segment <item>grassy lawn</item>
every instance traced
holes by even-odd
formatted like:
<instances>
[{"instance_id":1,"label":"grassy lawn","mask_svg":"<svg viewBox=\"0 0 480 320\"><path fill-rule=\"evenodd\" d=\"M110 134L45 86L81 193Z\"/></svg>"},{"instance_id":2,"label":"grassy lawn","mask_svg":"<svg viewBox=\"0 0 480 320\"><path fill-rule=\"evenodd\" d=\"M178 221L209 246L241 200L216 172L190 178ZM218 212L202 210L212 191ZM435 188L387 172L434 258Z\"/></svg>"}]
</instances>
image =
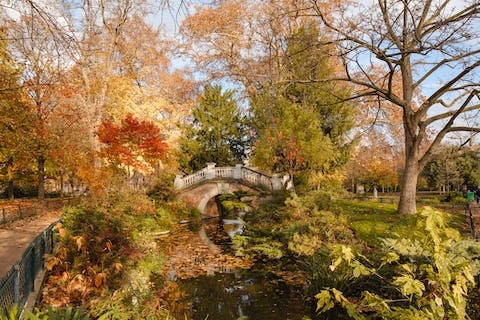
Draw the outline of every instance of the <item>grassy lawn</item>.
<instances>
[{"instance_id":1,"label":"grassy lawn","mask_svg":"<svg viewBox=\"0 0 480 320\"><path fill-rule=\"evenodd\" d=\"M401 237L410 234L415 227L417 218L413 215L408 217L400 216L397 212L397 205L370 200L335 200L334 205L335 211L340 213L348 219L350 226L355 233L358 239L363 240L369 247L378 247L381 243L381 238L388 238L397 235ZM463 230L465 218L463 214L455 213L452 220L452 226L457 228ZM417 209L420 211L422 207L420 204Z\"/></svg>"}]
</instances>

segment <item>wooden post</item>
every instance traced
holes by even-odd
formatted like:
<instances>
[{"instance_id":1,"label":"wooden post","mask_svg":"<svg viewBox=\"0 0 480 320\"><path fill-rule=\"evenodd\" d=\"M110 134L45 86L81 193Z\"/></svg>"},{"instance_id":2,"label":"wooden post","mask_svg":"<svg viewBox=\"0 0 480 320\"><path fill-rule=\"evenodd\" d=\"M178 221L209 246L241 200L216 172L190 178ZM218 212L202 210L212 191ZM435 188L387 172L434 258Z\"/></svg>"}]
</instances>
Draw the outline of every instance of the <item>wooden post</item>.
<instances>
[{"instance_id":1,"label":"wooden post","mask_svg":"<svg viewBox=\"0 0 480 320\"><path fill-rule=\"evenodd\" d=\"M21 205L19 203L18 207L19 213L19 218L22 219L23 218L22 215Z\"/></svg>"},{"instance_id":2,"label":"wooden post","mask_svg":"<svg viewBox=\"0 0 480 320\"><path fill-rule=\"evenodd\" d=\"M5 223L8 221L6 219L5 208L2 208L2 213L3 221L2 219L3 223Z\"/></svg>"}]
</instances>

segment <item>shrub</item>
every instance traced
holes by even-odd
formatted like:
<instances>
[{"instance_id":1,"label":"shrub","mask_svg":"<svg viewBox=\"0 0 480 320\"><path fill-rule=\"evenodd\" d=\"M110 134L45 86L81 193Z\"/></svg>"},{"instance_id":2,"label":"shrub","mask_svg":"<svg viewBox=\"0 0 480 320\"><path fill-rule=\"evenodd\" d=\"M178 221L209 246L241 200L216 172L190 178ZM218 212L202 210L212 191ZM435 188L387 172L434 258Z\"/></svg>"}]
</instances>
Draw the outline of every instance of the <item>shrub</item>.
<instances>
[{"instance_id":1,"label":"shrub","mask_svg":"<svg viewBox=\"0 0 480 320\"><path fill-rule=\"evenodd\" d=\"M162 215L155 211L151 201L146 196L139 194L117 194L110 194L106 200L94 202L84 206L67 209L61 224L57 225L58 236L59 241L54 255L48 257L46 264L51 273L43 298L44 304L66 305L64 304L79 305L83 304L88 308L97 303L100 296L110 291L122 290L128 286L133 274L143 274L148 280L152 272L148 267L153 266L160 271L163 258L156 250L155 233L170 227L172 223L168 214Z\"/></svg>"},{"instance_id":2,"label":"shrub","mask_svg":"<svg viewBox=\"0 0 480 320\"><path fill-rule=\"evenodd\" d=\"M466 202L466 200L463 196L463 194L459 191L450 191L441 197L440 200L442 202L446 202L458 204L462 204Z\"/></svg>"},{"instance_id":3,"label":"shrub","mask_svg":"<svg viewBox=\"0 0 480 320\"><path fill-rule=\"evenodd\" d=\"M173 184L175 177L174 172L170 173L165 173L161 174L158 180L150 190L148 190L147 195L154 200L159 203L163 203L174 200L174 197L176 193Z\"/></svg>"},{"instance_id":4,"label":"shrub","mask_svg":"<svg viewBox=\"0 0 480 320\"><path fill-rule=\"evenodd\" d=\"M114 214L106 214L101 210L96 210L92 208L78 207L68 209L63 219L63 223L56 226L59 240L54 256L47 257L46 268L52 272L50 280L58 284L56 292L50 292L43 298L48 304L51 299L55 300L58 296L63 296L60 300L64 303L71 304L86 304L90 299L92 295L100 294L107 288L114 289L120 287L122 283L124 266L127 262L130 255L134 250L130 237L128 221L122 216Z\"/></svg>"},{"instance_id":5,"label":"shrub","mask_svg":"<svg viewBox=\"0 0 480 320\"><path fill-rule=\"evenodd\" d=\"M329 207L329 196L322 192L312 192L300 197L294 194L287 198L279 196L275 201L262 204L258 209L248 213L245 217L246 223L246 229L243 235L234 237L234 242L243 254L262 257L277 258L285 256L312 256L319 249L330 243L352 243L354 237L345 218L330 211L320 209Z\"/></svg>"},{"instance_id":6,"label":"shrub","mask_svg":"<svg viewBox=\"0 0 480 320\"><path fill-rule=\"evenodd\" d=\"M182 201L177 201L173 202L168 202L163 204L160 209L163 213L168 212L173 222L178 222L186 220L190 221L190 226L196 230L201 226L202 220L202 214L198 209L189 207Z\"/></svg>"}]
</instances>

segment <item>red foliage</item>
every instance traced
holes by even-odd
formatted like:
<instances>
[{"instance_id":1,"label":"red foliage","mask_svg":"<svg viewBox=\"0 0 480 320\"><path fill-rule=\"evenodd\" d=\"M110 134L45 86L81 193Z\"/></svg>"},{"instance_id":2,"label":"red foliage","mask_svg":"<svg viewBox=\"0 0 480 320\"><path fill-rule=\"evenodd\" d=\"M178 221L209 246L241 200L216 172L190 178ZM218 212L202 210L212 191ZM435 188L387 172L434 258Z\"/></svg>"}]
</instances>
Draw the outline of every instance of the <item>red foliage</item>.
<instances>
[{"instance_id":1,"label":"red foliage","mask_svg":"<svg viewBox=\"0 0 480 320\"><path fill-rule=\"evenodd\" d=\"M129 113L119 126L108 120L104 120L97 131L99 141L106 145L102 149L102 155L114 164L118 165L122 164L139 169L145 169L145 165L144 161L151 164L164 157L167 146L160 134L160 130L154 123L147 121L140 121Z\"/></svg>"}]
</instances>

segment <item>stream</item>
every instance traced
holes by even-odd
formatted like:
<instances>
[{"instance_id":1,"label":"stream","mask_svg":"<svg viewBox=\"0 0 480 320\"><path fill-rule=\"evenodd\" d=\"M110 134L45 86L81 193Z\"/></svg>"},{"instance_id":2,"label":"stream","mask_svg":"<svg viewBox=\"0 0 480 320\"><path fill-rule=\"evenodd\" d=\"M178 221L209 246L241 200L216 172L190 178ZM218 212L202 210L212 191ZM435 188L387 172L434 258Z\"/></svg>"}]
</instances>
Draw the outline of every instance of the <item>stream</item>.
<instances>
[{"instance_id":1,"label":"stream","mask_svg":"<svg viewBox=\"0 0 480 320\"><path fill-rule=\"evenodd\" d=\"M177 319L212 320L234 320L238 319L261 320L274 319L278 320L287 319L302 319L304 315L312 316L312 303L307 303L302 288L296 287L286 284L284 280L272 273L265 272L265 268L257 264L249 269L236 269L229 272L217 273L210 275L204 275L184 280L177 279L178 291L182 293L174 307L170 310ZM243 225L241 221L236 219L226 220L216 218L207 220L204 224L205 232L210 240L224 252L233 252L231 239L234 235L243 231Z\"/></svg>"}]
</instances>

